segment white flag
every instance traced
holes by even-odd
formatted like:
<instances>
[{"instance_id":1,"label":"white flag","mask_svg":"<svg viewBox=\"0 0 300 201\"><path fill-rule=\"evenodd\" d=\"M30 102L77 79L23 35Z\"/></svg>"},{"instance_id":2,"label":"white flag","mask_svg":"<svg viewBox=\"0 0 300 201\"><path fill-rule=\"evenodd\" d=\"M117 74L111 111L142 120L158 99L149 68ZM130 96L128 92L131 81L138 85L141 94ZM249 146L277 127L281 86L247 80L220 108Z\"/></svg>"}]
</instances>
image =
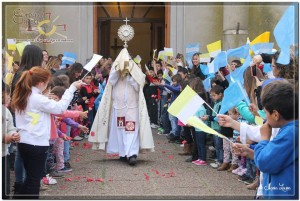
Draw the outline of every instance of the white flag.
<instances>
[{"instance_id":1,"label":"white flag","mask_svg":"<svg viewBox=\"0 0 300 201\"><path fill-rule=\"evenodd\" d=\"M93 57L90 62L86 64L83 68L90 72L95 66L103 56L96 54L94 54Z\"/></svg>"}]
</instances>

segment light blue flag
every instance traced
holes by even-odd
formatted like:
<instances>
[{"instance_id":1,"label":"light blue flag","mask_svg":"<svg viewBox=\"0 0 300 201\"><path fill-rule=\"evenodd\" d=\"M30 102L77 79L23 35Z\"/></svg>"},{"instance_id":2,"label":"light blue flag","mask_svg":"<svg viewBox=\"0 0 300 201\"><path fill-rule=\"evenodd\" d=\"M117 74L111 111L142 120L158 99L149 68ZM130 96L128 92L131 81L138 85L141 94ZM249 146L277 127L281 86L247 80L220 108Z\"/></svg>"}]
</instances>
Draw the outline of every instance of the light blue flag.
<instances>
[{"instance_id":1,"label":"light blue flag","mask_svg":"<svg viewBox=\"0 0 300 201\"><path fill-rule=\"evenodd\" d=\"M271 54L275 53L273 52L272 51L274 44L275 43L255 43L257 44L253 44L251 47L251 48L255 55L260 54L266 53L267 54Z\"/></svg>"},{"instance_id":2,"label":"light blue flag","mask_svg":"<svg viewBox=\"0 0 300 201\"><path fill-rule=\"evenodd\" d=\"M219 68L227 66L228 62L227 64L227 58L226 53L225 51L221 51L214 59L211 63L208 64L209 73L214 73L218 71L219 69Z\"/></svg>"},{"instance_id":3,"label":"light blue flag","mask_svg":"<svg viewBox=\"0 0 300 201\"><path fill-rule=\"evenodd\" d=\"M250 103L250 101L248 96L245 90L242 85L239 81L235 81L237 82L232 83L229 87L225 89L224 94L224 98L223 96L221 107L219 113L219 114L223 114L227 112L229 110L237 105L240 101L245 100L245 101L249 107Z\"/></svg>"},{"instance_id":4,"label":"light blue flag","mask_svg":"<svg viewBox=\"0 0 300 201\"><path fill-rule=\"evenodd\" d=\"M62 65L68 64L71 65L75 63L77 58L77 55L75 53L69 52L64 52L63 54L62 61Z\"/></svg>"},{"instance_id":5,"label":"light blue flag","mask_svg":"<svg viewBox=\"0 0 300 201\"><path fill-rule=\"evenodd\" d=\"M207 77L211 78L211 79L215 77L215 74L213 72L212 74L208 74Z\"/></svg>"},{"instance_id":6,"label":"light blue flag","mask_svg":"<svg viewBox=\"0 0 300 201\"><path fill-rule=\"evenodd\" d=\"M192 61L192 58L193 54L194 54L200 51L200 43L191 43L187 45L186 46L186 59L188 63L190 69L191 68L192 68L193 65L191 59Z\"/></svg>"},{"instance_id":7,"label":"light blue flag","mask_svg":"<svg viewBox=\"0 0 300 201\"><path fill-rule=\"evenodd\" d=\"M199 69L200 67L200 69L204 75L208 75L209 73L208 66L203 64L200 64Z\"/></svg>"},{"instance_id":8,"label":"light blue flag","mask_svg":"<svg viewBox=\"0 0 300 201\"><path fill-rule=\"evenodd\" d=\"M186 55L186 61L187 63L189 68L191 69L193 67L192 60L192 55L190 56L191 55Z\"/></svg>"},{"instance_id":9,"label":"light blue flag","mask_svg":"<svg viewBox=\"0 0 300 201\"><path fill-rule=\"evenodd\" d=\"M203 84L206 92L209 92L211 88L211 80L212 78L211 77L207 77L204 81L203 79Z\"/></svg>"},{"instance_id":10,"label":"light blue flag","mask_svg":"<svg viewBox=\"0 0 300 201\"><path fill-rule=\"evenodd\" d=\"M234 78L231 76L231 73L225 76L225 77L229 84L230 86L230 84L235 82Z\"/></svg>"},{"instance_id":11,"label":"light blue flag","mask_svg":"<svg viewBox=\"0 0 300 201\"><path fill-rule=\"evenodd\" d=\"M270 63L265 63L263 67L263 71L264 73L268 73L268 72L272 71L272 68Z\"/></svg>"},{"instance_id":12,"label":"light blue flag","mask_svg":"<svg viewBox=\"0 0 300 201\"><path fill-rule=\"evenodd\" d=\"M244 84L244 79L243 75L245 70L249 67L251 62L252 62L252 59L250 55L249 54L242 66L238 68L235 68L237 69L226 76L225 77L228 81L230 83L234 82L239 81L243 84Z\"/></svg>"},{"instance_id":13,"label":"light blue flag","mask_svg":"<svg viewBox=\"0 0 300 201\"><path fill-rule=\"evenodd\" d=\"M277 63L283 64L285 65L289 63L290 59L290 45L296 44L295 43L295 34L296 28L295 30L295 25L298 24L298 18L296 18L295 13L295 9L296 4L289 6L275 27L273 32L278 46L280 47L280 54L277 60Z\"/></svg>"},{"instance_id":14,"label":"light blue flag","mask_svg":"<svg viewBox=\"0 0 300 201\"><path fill-rule=\"evenodd\" d=\"M250 48L249 44L245 44L247 45L244 45L240 47L234 49L230 49L226 51L227 57L228 58L232 57L243 58L243 59L247 58L247 57L249 54L249 48Z\"/></svg>"}]
</instances>

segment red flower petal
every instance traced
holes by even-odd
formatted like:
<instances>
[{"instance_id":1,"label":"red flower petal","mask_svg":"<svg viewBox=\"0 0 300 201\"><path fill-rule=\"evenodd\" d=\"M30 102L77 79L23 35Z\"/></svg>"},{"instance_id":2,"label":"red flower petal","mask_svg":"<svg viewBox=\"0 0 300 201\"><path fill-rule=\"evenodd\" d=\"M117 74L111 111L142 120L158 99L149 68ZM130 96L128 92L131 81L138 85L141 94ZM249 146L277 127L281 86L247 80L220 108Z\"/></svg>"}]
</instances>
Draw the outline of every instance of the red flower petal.
<instances>
[{"instance_id":1,"label":"red flower petal","mask_svg":"<svg viewBox=\"0 0 300 201\"><path fill-rule=\"evenodd\" d=\"M145 178L148 182L150 178L148 174L144 173L145 177Z\"/></svg>"},{"instance_id":2,"label":"red flower petal","mask_svg":"<svg viewBox=\"0 0 300 201\"><path fill-rule=\"evenodd\" d=\"M97 178L99 179L96 179L96 181L102 182L106 181L105 180L101 178Z\"/></svg>"},{"instance_id":3,"label":"red flower petal","mask_svg":"<svg viewBox=\"0 0 300 201\"><path fill-rule=\"evenodd\" d=\"M87 178L87 182L93 182L95 180L92 178Z\"/></svg>"},{"instance_id":4,"label":"red flower petal","mask_svg":"<svg viewBox=\"0 0 300 201\"><path fill-rule=\"evenodd\" d=\"M67 187L65 186L60 186L60 189L65 189Z\"/></svg>"},{"instance_id":5,"label":"red flower petal","mask_svg":"<svg viewBox=\"0 0 300 201\"><path fill-rule=\"evenodd\" d=\"M91 143L83 143L83 147L81 148L85 149L89 149L93 146L92 145Z\"/></svg>"},{"instance_id":6,"label":"red flower petal","mask_svg":"<svg viewBox=\"0 0 300 201\"><path fill-rule=\"evenodd\" d=\"M75 176L75 179L80 180L82 178L79 176Z\"/></svg>"},{"instance_id":7,"label":"red flower petal","mask_svg":"<svg viewBox=\"0 0 300 201\"><path fill-rule=\"evenodd\" d=\"M78 158L76 158L75 161L76 162L80 161L80 159Z\"/></svg>"},{"instance_id":8,"label":"red flower petal","mask_svg":"<svg viewBox=\"0 0 300 201\"><path fill-rule=\"evenodd\" d=\"M72 181L72 178L65 178L65 181Z\"/></svg>"},{"instance_id":9,"label":"red flower petal","mask_svg":"<svg viewBox=\"0 0 300 201\"><path fill-rule=\"evenodd\" d=\"M93 131L89 134L91 134L91 136L95 136L95 132Z\"/></svg>"},{"instance_id":10,"label":"red flower petal","mask_svg":"<svg viewBox=\"0 0 300 201\"><path fill-rule=\"evenodd\" d=\"M175 157L173 155L169 155L168 157L169 159L173 159Z\"/></svg>"},{"instance_id":11,"label":"red flower petal","mask_svg":"<svg viewBox=\"0 0 300 201\"><path fill-rule=\"evenodd\" d=\"M113 179L111 178L109 179L107 180L109 181L113 181Z\"/></svg>"}]
</instances>

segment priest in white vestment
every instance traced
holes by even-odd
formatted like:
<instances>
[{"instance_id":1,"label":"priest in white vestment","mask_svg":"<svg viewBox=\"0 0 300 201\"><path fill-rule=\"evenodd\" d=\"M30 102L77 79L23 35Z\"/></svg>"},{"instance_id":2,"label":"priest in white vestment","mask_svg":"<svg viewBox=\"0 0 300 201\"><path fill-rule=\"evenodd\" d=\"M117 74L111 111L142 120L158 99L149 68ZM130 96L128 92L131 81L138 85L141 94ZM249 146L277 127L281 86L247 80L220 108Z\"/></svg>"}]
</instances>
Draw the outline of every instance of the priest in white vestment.
<instances>
[{"instance_id":1,"label":"priest in white vestment","mask_svg":"<svg viewBox=\"0 0 300 201\"><path fill-rule=\"evenodd\" d=\"M143 91L145 76L133 60L129 59L129 53L125 47L120 53L113 64L105 90L92 126L88 140L93 143L93 149L99 149L106 150L107 153L115 154L119 154L121 160L126 161L131 165L135 165L137 161L136 160L140 150L154 151L154 143L147 109Z\"/></svg>"}]
</instances>

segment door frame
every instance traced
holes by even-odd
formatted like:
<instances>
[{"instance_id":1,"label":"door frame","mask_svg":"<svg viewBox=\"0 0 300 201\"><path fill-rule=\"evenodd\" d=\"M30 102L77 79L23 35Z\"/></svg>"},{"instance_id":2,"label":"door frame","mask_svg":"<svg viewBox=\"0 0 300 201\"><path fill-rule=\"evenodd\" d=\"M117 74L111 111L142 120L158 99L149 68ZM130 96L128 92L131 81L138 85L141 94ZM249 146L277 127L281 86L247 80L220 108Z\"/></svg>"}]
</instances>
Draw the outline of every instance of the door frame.
<instances>
[{"instance_id":1,"label":"door frame","mask_svg":"<svg viewBox=\"0 0 300 201\"><path fill-rule=\"evenodd\" d=\"M99 52L101 45L101 38L99 38L100 37L100 27L101 23L109 20L111 22L123 22L125 23L123 18L98 18L98 23L97 21L98 27L98 42L97 52ZM140 19L134 18L126 18L129 20L129 24L132 23L150 23L152 27L152 24L161 24L164 28L164 25L165 23L158 19L144 19L138 18ZM153 33L151 33L151 39L150 44L151 48L154 47L154 41L152 41ZM165 42L166 39L165 38L163 42ZM109 52L108 55L110 55ZM165 32L164 35L165 37ZM95 46L95 41L94 44ZM110 53L110 50L109 51Z\"/></svg>"},{"instance_id":2,"label":"door frame","mask_svg":"<svg viewBox=\"0 0 300 201\"><path fill-rule=\"evenodd\" d=\"M93 50L95 53L99 53L100 44L99 33L99 29L100 21L105 19L106 20L108 19L98 17L98 11L97 6L98 8L97 2L94 2L93 9ZM165 14L164 25L165 29L164 36L164 45L165 47L169 47L170 45L170 4L171 3L167 2L165 4ZM161 20L155 19L145 19L129 18L130 22L148 22L152 23L157 22L161 22ZM112 18L109 20L114 21L120 21L118 22L125 20L122 18Z\"/></svg>"}]
</instances>

